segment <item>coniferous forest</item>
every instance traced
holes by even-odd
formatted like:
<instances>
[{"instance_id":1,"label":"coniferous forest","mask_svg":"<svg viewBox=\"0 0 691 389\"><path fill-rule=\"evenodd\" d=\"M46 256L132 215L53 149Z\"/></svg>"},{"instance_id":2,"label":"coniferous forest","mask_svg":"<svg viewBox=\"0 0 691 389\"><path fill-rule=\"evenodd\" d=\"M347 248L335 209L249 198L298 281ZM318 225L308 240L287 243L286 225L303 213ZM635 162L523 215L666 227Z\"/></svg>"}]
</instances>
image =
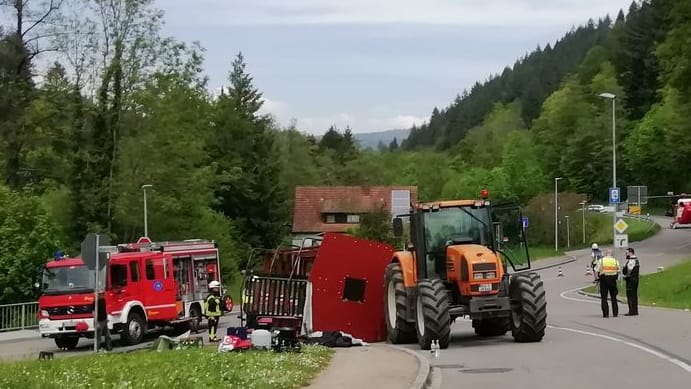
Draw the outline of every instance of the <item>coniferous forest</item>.
<instances>
[{"instance_id":1,"label":"coniferous forest","mask_svg":"<svg viewBox=\"0 0 691 389\"><path fill-rule=\"evenodd\" d=\"M161 33L164 16L151 0L0 0L0 6L10 17L0 28L0 255L0 303L23 301L33 294L31 286L36 267L59 249L75 256L86 232L108 233L114 242L133 241L143 234L142 186L147 183L149 235L156 240L203 238L219 241L226 274L236 269L250 247L275 247L290 231L293 189L297 185L418 185L420 200L475 197L482 187L490 188L493 198L513 199L527 205L553 191L553 177L564 177L560 190L605 202L611 181L612 149L612 103L598 96L604 92L616 94L618 186L647 185L650 195L691 190L689 139L691 132L691 2L678 0L633 1L629 9L573 28L554 44L538 47L502 71L460 93L446 108L433 107L428 124L412 128L409 137L369 151L359 147L350 129L331 128L321 137L312 136L293 125L284 128L267 115L259 114L263 99L247 67L253 60L238 53L228 67L227 82L221 94L210 94L204 70L204 49L197 44L182 42ZM544 212L545 206L536 206L534 212Z\"/></svg>"}]
</instances>

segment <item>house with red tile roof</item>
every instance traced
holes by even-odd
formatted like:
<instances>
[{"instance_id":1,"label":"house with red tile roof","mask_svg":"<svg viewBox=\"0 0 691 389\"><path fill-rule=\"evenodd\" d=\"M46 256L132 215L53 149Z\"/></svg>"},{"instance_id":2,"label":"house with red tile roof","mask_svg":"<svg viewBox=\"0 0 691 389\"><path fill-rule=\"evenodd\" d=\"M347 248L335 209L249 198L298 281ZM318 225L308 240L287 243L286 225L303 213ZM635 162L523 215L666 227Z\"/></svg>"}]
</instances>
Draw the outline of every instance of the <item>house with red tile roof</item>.
<instances>
[{"instance_id":1,"label":"house with red tile roof","mask_svg":"<svg viewBox=\"0 0 691 389\"><path fill-rule=\"evenodd\" d=\"M303 238L327 232L344 233L349 229L359 225L361 215L383 207L393 215L408 213L410 204L417 202L417 187L413 186L297 186L295 190L293 221L292 230L294 238L293 244L301 245Z\"/></svg>"}]
</instances>

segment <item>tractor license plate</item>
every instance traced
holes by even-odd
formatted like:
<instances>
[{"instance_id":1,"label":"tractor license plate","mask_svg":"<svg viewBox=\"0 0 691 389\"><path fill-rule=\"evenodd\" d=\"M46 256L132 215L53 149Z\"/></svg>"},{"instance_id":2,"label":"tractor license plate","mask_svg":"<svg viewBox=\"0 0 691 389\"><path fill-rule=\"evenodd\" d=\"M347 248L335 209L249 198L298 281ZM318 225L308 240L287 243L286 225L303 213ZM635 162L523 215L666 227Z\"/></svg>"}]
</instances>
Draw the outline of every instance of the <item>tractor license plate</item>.
<instances>
[{"instance_id":1,"label":"tractor license plate","mask_svg":"<svg viewBox=\"0 0 691 389\"><path fill-rule=\"evenodd\" d=\"M479 292L491 292L492 289L492 285L490 284L481 284L479 287Z\"/></svg>"}]
</instances>

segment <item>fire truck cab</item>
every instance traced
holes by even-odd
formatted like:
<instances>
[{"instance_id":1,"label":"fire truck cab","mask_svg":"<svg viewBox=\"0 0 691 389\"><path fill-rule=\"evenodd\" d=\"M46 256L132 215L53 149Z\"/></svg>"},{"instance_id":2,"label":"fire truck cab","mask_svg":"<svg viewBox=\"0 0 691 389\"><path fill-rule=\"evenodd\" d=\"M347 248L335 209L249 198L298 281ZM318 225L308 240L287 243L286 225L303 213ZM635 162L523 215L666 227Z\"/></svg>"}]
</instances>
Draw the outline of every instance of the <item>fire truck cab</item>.
<instances>
[{"instance_id":1,"label":"fire truck cab","mask_svg":"<svg viewBox=\"0 0 691 389\"><path fill-rule=\"evenodd\" d=\"M136 344L142 341L147 330L157 327L187 327L196 332L202 319L204 298L208 295L208 283L214 280L221 282L218 249L214 242L204 240L152 243L145 240L135 243L118 245L104 269L99 275L101 287L105 289L104 295L109 329L120 335L125 344ZM41 286L42 294L39 300L39 330L43 337L52 337L59 348L74 349L81 337L93 338L94 334L94 291L96 272L88 269L80 258L57 257L46 265L43 271ZM232 311L232 299L224 293L224 311Z\"/></svg>"}]
</instances>

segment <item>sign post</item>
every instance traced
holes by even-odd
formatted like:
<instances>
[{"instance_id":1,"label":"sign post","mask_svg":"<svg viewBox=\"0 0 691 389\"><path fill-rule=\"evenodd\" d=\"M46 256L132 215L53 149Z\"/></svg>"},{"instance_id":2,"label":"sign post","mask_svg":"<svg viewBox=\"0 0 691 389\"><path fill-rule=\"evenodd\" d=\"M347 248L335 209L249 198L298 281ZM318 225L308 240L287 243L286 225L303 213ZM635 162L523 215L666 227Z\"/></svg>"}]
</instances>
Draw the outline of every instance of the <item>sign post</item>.
<instances>
[{"instance_id":1,"label":"sign post","mask_svg":"<svg viewBox=\"0 0 691 389\"><path fill-rule=\"evenodd\" d=\"M98 318L99 310L98 305L100 286L100 277L103 267L107 264L108 258L108 254L111 250L106 247L102 251L101 246L108 246L110 242L107 236L103 236L93 233L89 233L81 243L81 257L87 268L95 272L94 291L94 304L93 317L94 339L94 352L98 352L99 340L100 340L98 324Z\"/></svg>"},{"instance_id":2,"label":"sign post","mask_svg":"<svg viewBox=\"0 0 691 389\"><path fill-rule=\"evenodd\" d=\"M609 204L614 205L613 214L613 228L612 232L613 240L613 247L614 245L613 253L616 258L616 225L617 219L618 205L620 201L620 192L618 187L609 187Z\"/></svg>"}]
</instances>

